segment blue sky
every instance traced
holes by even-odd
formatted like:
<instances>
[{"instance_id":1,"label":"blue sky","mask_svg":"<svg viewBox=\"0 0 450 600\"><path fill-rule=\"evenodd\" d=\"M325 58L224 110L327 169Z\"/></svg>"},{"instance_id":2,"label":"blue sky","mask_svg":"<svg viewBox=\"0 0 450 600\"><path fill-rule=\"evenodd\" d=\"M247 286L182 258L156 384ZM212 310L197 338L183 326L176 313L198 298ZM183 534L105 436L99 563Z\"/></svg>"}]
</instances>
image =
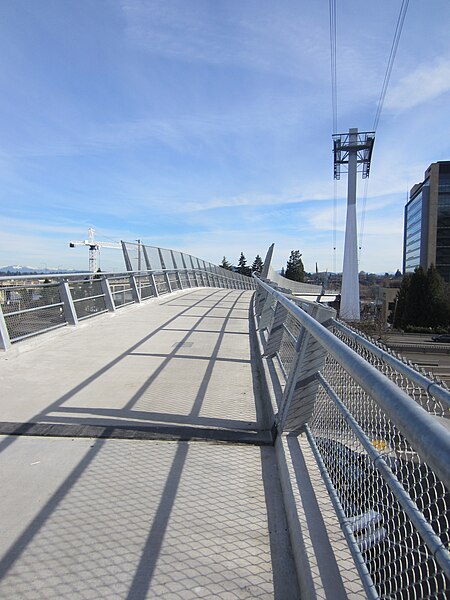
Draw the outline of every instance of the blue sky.
<instances>
[{"instance_id":1,"label":"blue sky","mask_svg":"<svg viewBox=\"0 0 450 600\"><path fill-rule=\"evenodd\" d=\"M235 264L242 250L250 263L275 241L274 267L283 267L292 249L300 249L307 270L342 269L346 176L337 185L336 248L333 252L333 222L332 127L328 1L250 0L2 0L0 8L0 266L12 264L87 269L87 248L68 249L68 241L87 238L87 227L94 227L98 240L111 241L142 239L145 243L182 250L218 263L224 255ZM376 138L365 213L361 214L364 183L358 179L360 222L364 221L359 269L382 272L401 268L403 211L408 189L421 179L430 162L450 159L450 0L411 0ZM371 131L401 3L397 0L337 1L338 131L345 132L350 127ZM115 270L123 266L119 251L103 249L100 262L103 270Z\"/></svg>"}]
</instances>

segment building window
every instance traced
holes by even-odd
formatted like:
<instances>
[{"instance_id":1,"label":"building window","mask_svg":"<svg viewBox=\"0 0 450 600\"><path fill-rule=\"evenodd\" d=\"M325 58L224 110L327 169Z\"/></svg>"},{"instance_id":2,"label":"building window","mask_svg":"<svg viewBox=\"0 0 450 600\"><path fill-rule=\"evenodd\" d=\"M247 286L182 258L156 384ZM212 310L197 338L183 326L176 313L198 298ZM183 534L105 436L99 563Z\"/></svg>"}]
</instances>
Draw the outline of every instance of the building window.
<instances>
[{"instance_id":1,"label":"building window","mask_svg":"<svg viewBox=\"0 0 450 600\"><path fill-rule=\"evenodd\" d=\"M420 264L421 231L422 223L422 191L411 201L410 201L406 207L406 215L405 219L406 223L405 252L405 272L413 272Z\"/></svg>"}]
</instances>

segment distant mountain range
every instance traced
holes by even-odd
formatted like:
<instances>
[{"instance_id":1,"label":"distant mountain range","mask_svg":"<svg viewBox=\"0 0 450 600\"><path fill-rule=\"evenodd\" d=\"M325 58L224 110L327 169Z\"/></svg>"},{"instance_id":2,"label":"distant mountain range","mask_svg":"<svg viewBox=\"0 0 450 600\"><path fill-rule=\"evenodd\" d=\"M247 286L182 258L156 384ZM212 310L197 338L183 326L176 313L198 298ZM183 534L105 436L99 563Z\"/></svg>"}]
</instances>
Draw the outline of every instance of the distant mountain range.
<instances>
[{"instance_id":1,"label":"distant mountain range","mask_svg":"<svg viewBox=\"0 0 450 600\"><path fill-rule=\"evenodd\" d=\"M0 272L4 273L20 275L23 274L32 274L36 273L45 274L80 272L81 271L71 269L41 268L37 268L29 266L10 265L6 266L0 267Z\"/></svg>"}]
</instances>

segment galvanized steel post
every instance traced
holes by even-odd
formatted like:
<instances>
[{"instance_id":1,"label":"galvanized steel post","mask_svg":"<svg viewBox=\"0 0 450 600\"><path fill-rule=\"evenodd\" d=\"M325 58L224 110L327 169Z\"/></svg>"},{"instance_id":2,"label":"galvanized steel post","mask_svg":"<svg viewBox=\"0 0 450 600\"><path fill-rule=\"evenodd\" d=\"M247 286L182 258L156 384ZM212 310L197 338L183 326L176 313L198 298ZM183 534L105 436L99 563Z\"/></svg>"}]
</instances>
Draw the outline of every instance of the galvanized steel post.
<instances>
[{"instance_id":1,"label":"galvanized steel post","mask_svg":"<svg viewBox=\"0 0 450 600\"><path fill-rule=\"evenodd\" d=\"M7 351L6 350L10 349L11 345L9 334L4 317L2 309L0 304L0 349Z\"/></svg>"},{"instance_id":2,"label":"galvanized steel post","mask_svg":"<svg viewBox=\"0 0 450 600\"><path fill-rule=\"evenodd\" d=\"M100 280L102 291L104 295L106 308L107 308L108 312L115 312L116 308L115 305L111 291L110 285L108 279L105 277Z\"/></svg>"},{"instance_id":3,"label":"galvanized steel post","mask_svg":"<svg viewBox=\"0 0 450 600\"><path fill-rule=\"evenodd\" d=\"M154 273L151 273L150 276L153 285L154 291L155 298L159 296L159 293L157 285L155 278Z\"/></svg>"},{"instance_id":4,"label":"galvanized steel post","mask_svg":"<svg viewBox=\"0 0 450 600\"><path fill-rule=\"evenodd\" d=\"M170 281L169 275L167 271L165 271L164 274L168 288L168 292L171 293L172 291L172 287Z\"/></svg>"},{"instance_id":5,"label":"galvanized steel post","mask_svg":"<svg viewBox=\"0 0 450 600\"><path fill-rule=\"evenodd\" d=\"M61 300L63 304L63 309L65 318L67 323L74 326L78 324L78 318L76 312L74 303L71 294L69 285L67 281L61 281L58 286Z\"/></svg>"},{"instance_id":6,"label":"galvanized steel post","mask_svg":"<svg viewBox=\"0 0 450 600\"><path fill-rule=\"evenodd\" d=\"M141 303L141 299L136 279L135 275L133 274L134 275L130 275L129 279L130 283L132 296L135 303Z\"/></svg>"}]
</instances>

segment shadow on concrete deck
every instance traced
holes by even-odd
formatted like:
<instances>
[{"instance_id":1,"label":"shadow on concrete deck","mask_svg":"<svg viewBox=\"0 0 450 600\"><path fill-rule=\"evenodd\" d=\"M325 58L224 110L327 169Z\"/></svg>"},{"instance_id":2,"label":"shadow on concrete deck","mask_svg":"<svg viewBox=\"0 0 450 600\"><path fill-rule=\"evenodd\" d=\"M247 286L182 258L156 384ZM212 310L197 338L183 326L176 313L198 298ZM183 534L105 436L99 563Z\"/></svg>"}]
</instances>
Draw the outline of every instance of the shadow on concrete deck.
<instances>
[{"instance_id":1,"label":"shadow on concrete deck","mask_svg":"<svg viewBox=\"0 0 450 600\"><path fill-rule=\"evenodd\" d=\"M21 514L10 515L12 523L3 539L3 557L0 563L0 595L5 598L90 598L111 597L137 599L157 597L179 600L187 598L275 598L279 600L297 600L298 592L273 447L256 447L271 443L270 424L262 405L258 379L251 370L250 345L236 361L220 355L228 336L243 340L242 331L227 332L235 311L248 311L248 301L241 302L245 292L222 291L204 294L193 306L178 306L178 312L52 402L26 422L4 422L5 433L28 434L25 438L10 434L0 442L10 492L20 496L6 501L6 512L27 507L30 519L22 522ZM138 359L157 358L160 362L142 380L122 407L114 407L94 406L63 406L130 357ZM190 409L182 413L162 412L145 410L141 400L149 401L148 393L164 373L184 358L191 364L198 360L203 366L189 389L189 379L181 383L190 393L188 402L178 397L172 400ZM245 418L239 418L232 399L220 393L211 397L215 371L219 363L244 367L247 384ZM139 352L146 344L164 332L179 333L180 328L168 329L181 316L195 319L169 352ZM186 355L189 341L198 333L214 334L209 361L205 361L204 348L198 348L198 354ZM40 456L41 473L20 474L25 465L37 465L35 457ZM208 318L223 320L219 328L199 330ZM166 309L179 305L184 295L165 302ZM218 401L206 416L201 413L205 402ZM191 443L199 439L232 443L224 445ZM233 370L221 381L233 387ZM193 307L202 309L202 315L187 314ZM107 439L82 439L86 435ZM218 307L223 314L216 317Z\"/></svg>"}]
</instances>

